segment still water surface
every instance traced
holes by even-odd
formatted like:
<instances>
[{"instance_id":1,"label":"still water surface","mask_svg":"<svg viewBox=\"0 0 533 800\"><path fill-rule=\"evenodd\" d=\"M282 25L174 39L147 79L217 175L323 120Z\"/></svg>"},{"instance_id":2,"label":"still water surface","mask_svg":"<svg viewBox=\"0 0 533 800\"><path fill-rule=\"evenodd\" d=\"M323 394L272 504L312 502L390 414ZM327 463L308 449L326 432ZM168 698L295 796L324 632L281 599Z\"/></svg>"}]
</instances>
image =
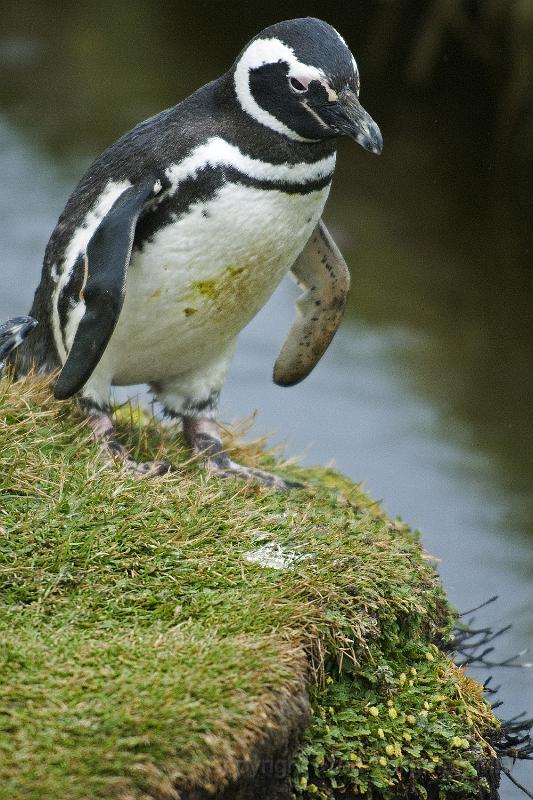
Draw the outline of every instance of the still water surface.
<instances>
[{"instance_id":1,"label":"still water surface","mask_svg":"<svg viewBox=\"0 0 533 800\"><path fill-rule=\"evenodd\" d=\"M270 379L273 362L291 322L296 291L287 281L243 334L222 402L222 418L232 421L258 410L253 434L268 432L306 463L333 463L383 501L387 510L420 529L425 547L440 560L439 569L450 598L460 610L472 607L497 593L500 602L479 613L477 621L497 627L512 622L514 627L497 646L496 659L533 646L533 427L531 423L533 322L531 314L533 290L524 265L525 254L513 222L513 210L486 178L491 164L469 158L456 145L461 140L460 119L450 128L443 127L427 104L402 115L392 108L384 118L385 152L376 160L351 143L343 144L326 219L352 269L353 285L350 307L340 332L319 366L303 384L288 390L274 386ZM45 244L66 199L88 159L113 138L103 125L98 142L77 153L78 141L87 135L68 118L59 138L45 132L58 115L58 109L40 110L34 131L17 108L5 97L0 123L0 319L29 310ZM532 670L494 669L495 683L501 683L502 715L509 717L525 709L533 712ZM29 39L26 45L3 41L4 51L28 59L40 43ZM32 83L24 80L18 88L21 107L31 107ZM528 785L533 785L532 768L520 767L514 775ZM513 800L521 795L503 778L502 799ZM127 112L114 136L130 124ZM156 90L152 109L158 108Z\"/></svg>"}]
</instances>

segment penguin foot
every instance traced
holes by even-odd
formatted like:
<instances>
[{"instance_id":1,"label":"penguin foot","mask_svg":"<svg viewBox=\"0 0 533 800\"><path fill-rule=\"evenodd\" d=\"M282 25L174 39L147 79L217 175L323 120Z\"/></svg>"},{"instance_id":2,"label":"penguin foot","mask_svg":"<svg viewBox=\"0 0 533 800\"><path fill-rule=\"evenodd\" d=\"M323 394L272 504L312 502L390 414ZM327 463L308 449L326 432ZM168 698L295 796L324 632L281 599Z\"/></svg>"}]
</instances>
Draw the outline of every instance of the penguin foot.
<instances>
[{"instance_id":1,"label":"penguin foot","mask_svg":"<svg viewBox=\"0 0 533 800\"><path fill-rule=\"evenodd\" d=\"M279 491L285 491L295 488L303 488L302 484L282 478L272 473L254 468L244 466L232 460L224 448L214 421L207 418L184 417L183 422L184 435L193 452L207 456L207 468L210 474L218 477L229 478L237 478L256 482Z\"/></svg>"},{"instance_id":2,"label":"penguin foot","mask_svg":"<svg viewBox=\"0 0 533 800\"><path fill-rule=\"evenodd\" d=\"M157 460L144 462L137 462L130 458L123 461L123 464L125 469L138 477L155 477L168 474L176 469L171 463Z\"/></svg>"},{"instance_id":3,"label":"penguin foot","mask_svg":"<svg viewBox=\"0 0 533 800\"><path fill-rule=\"evenodd\" d=\"M244 466L232 460L224 449L214 421L210 419L185 417L183 421L184 436L194 452L205 456L209 473L214 476L226 478L237 478L255 482L280 491L304 487L300 483L288 480L267 471ZM87 415L89 425L95 438L100 444L103 452L109 461L120 462L126 471L138 477L154 477L167 474L176 470L172 464L162 461L135 462L127 448L118 441L111 417L100 409L90 408Z\"/></svg>"},{"instance_id":4,"label":"penguin foot","mask_svg":"<svg viewBox=\"0 0 533 800\"><path fill-rule=\"evenodd\" d=\"M302 484L284 479L273 473L257 469L244 466L232 460L225 454L226 458L209 457L207 461L207 466L209 473L218 477L227 478L238 478L259 483L265 486L273 488L279 491L285 491L296 488L303 488Z\"/></svg>"},{"instance_id":5,"label":"penguin foot","mask_svg":"<svg viewBox=\"0 0 533 800\"><path fill-rule=\"evenodd\" d=\"M138 477L154 477L164 475L176 469L170 462L158 461L136 462L131 456L128 450L117 439L113 423L109 415L102 411L91 410L88 416L88 422L96 439L100 444L105 455L115 461L120 461L126 471Z\"/></svg>"}]
</instances>

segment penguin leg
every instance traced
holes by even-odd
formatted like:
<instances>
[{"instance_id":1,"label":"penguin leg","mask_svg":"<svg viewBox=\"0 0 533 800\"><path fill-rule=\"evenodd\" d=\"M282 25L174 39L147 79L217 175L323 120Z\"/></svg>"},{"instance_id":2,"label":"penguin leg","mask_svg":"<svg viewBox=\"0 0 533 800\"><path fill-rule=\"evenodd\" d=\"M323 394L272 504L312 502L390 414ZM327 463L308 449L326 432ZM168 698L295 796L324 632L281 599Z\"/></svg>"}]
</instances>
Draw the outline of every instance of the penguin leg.
<instances>
[{"instance_id":1,"label":"penguin leg","mask_svg":"<svg viewBox=\"0 0 533 800\"><path fill-rule=\"evenodd\" d=\"M82 398L80 405L95 439L98 441L105 456L115 461L121 462L125 469L135 475L152 477L166 474L175 469L170 463L161 461L135 462L126 447L119 442L114 425L109 412Z\"/></svg>"},{"instance_id":2,"label":"penguin leg","mask_svg":"<svg viewBox=\"0 0 533 800\"><path fill-rule=\"evenodd\" d=\"M149 385L163 407L164 412L168 417L182 420L185 439L193 452L206 458L208 472L221 477L239 478L260 483L281 490L287 490L301 485L283 479L265 471L247 467L233 461L225 449L220 437L215 419L219 397L236 342L232 342L224 352L207 364L196 370L163 381L153 382Z\"/></svg>"},{"instance_id":3,"label":"penguin leg","mask_svg":"<svg viewBox=\"0 0 533 800\"><path fill-rule=\"evenodd\" d=\"M202 455L206 458L208 471L213 475L228 478L238 478L250 481L258 482L263 485L274 488L280 491L285 491L291 488L302 488L301 484L284 479L272 473L257 469L244 466L232 460L224 447L219 434L216 422L212 418L206 417L183 416L183 430L185 438L194 453Z\"/></svg>"}]
</instances>

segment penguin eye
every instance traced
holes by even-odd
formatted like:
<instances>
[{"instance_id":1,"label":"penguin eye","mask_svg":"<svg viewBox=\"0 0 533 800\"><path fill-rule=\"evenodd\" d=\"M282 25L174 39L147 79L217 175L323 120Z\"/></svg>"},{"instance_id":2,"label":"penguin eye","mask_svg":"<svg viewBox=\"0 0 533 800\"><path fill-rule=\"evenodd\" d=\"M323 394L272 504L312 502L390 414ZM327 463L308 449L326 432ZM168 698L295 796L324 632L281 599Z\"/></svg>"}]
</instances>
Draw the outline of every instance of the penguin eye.
<instances>
[{"instance_id":1,"label":"penguin eye","mask_svg":"<svg viewBox=\"0 0 533 800\"><path fill-rule=\"evenodd\" d=\"M300 94L307 91L307 87L297 79L293 77L289 77L289 82L291 89L295 92Z\"/></svg>"}]
</instances>

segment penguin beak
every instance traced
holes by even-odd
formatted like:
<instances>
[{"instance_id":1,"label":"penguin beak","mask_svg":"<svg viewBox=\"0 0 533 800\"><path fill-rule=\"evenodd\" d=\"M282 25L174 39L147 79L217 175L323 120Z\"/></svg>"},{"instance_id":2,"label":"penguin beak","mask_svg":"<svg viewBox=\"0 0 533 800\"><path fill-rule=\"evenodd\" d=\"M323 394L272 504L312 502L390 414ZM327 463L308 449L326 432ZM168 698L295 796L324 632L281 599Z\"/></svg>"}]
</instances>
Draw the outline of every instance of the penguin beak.
<instances>
[{"instance_id":1,"label":"penguin beak","mask_svg":"<svg viewBox=\"0 0 533 800\"><path fill-rule=\"evenodd\" d=\"M332 127L340 134L348 135L356 141L366 150L377 155L381 154L383 147L383 140L379 127L371 117L361 105L355 92L347 88L340 93L332 115Z\"/></svg>"}]
</instances>

